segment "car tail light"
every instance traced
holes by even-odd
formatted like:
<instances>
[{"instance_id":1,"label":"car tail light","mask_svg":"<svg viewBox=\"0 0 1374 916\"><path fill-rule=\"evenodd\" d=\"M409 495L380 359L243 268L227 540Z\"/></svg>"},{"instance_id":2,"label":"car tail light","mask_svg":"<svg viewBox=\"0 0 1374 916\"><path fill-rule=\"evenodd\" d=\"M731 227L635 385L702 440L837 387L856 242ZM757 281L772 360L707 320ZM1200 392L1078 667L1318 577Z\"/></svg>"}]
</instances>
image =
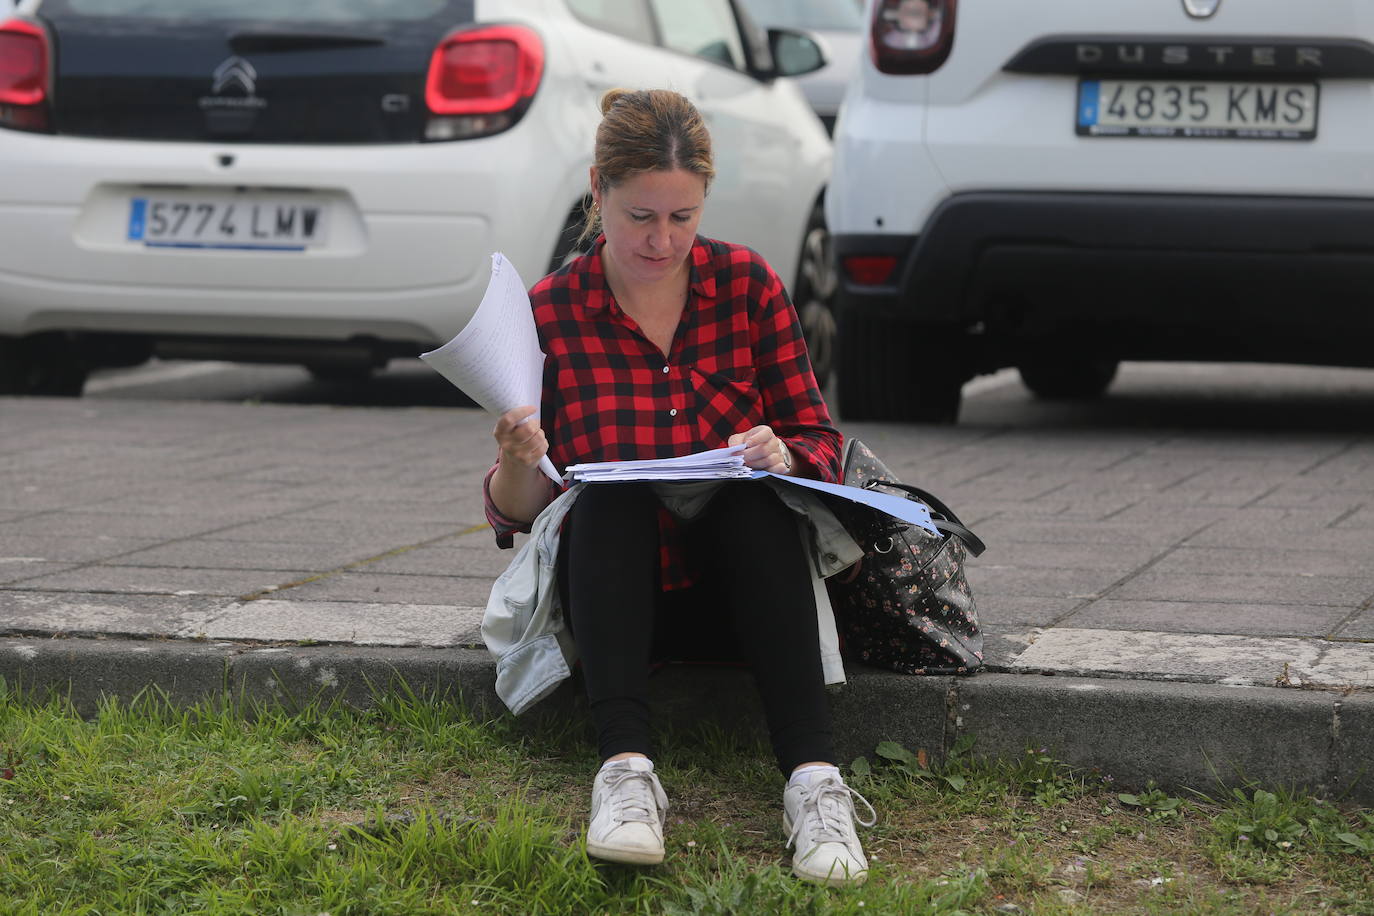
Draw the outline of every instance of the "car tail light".
<instances>
[{"instance_id":1,"label":"car tail light","mask_svg":"<svg viewBox=\"0 0 1374 916\"><path fill-rule=\"evenodd\" d=\"M494 134L509 128L523 115L539 86L544 64L544 46L538 35L528 28L512 25L497 25L455 32L444 39L433 53L426 83L426 101L432 116L426 130L426 140L453 140Z\"/></svg>"},{"instance_id":2,"label":"car tail light","mask_svg":"<svg viewBox=\"0 0 1374 916\"><path fill-rule=\"evenodd\" d=\"M898 263L897 257L890 255L879 255L867 256L855 255L842 258L841 264L846 275L853 284L863 286L878 286L888 284Z\"/></svg>"},{"instance_id":3,"label":"car tail light","mask_svg":"<svg viewBox=\"0 0 1374 916\"><path fill-rule=\"evenodd\" d=\"M954 36L957 0L876 0L870 32L872 58L878 70L885 73L906 75L930 73L942 65L951 52Z\"/></svg>"},{"instance_id":4,"label":"car tail light","mask_svg":"<svg viewBox=\"0 0 1374 916\"><path fill-rule=\"evenodd\" d=\"M33 131L48 131L50 127L48 104L49 66L49 46L46 33L34 23L15 19L0 24L0 127Z\"/></svg>"}]
</instances>

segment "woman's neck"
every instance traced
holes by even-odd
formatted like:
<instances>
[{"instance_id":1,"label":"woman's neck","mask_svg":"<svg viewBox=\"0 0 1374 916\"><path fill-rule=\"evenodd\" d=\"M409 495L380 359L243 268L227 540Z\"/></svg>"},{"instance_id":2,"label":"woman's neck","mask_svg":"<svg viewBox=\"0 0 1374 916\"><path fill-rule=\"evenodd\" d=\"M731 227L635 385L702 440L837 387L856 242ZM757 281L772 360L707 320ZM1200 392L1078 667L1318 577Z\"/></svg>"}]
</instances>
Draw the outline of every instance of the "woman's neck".
<instances>
[{"instance_id":1,"label":"woman's neck","mask_svg":"<svg viewBox=\"0 0 1374 916\"><path fill-rule=\"evenodd\" d=\"M603 250L603 267L608 285L618 305L629 313L658 312L667 309L680 309L685 301L689 282L690 270L686 261L670 274L658 281L651 283L636 282L626 276L610 257L606 256Z\"/></svg>"}]
</instances>

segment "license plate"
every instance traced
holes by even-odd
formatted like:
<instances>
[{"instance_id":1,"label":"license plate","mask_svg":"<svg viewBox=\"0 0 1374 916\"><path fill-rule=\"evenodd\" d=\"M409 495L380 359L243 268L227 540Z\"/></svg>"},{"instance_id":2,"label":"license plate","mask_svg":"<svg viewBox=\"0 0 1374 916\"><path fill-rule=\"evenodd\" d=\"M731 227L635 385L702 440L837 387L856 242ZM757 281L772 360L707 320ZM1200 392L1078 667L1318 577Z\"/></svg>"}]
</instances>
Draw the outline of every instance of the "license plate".
<instances>
[{"instance_id":1,"label":"license plate","mask_svg":"<svg viewBox=\"0 0 1374 916\"><path fill-rule=\"evenodd\" d=\"M127 239L152 247L168 247L300 251L324 243L329 213L327 204L312 199L241 195L225 196L150 196L131 197Z\"/></svg>"},{"instance_id":2,"label":"license plate","mask_svg":"<svg viewBox=\"0 0 1374 916\"><path fill-rule=\"evenodd\" d=\"M1312 82L1290 83L1260 83L1204 81L1083 79L1079 85L1076 133L1082 136L1115 136L1310 140L1316 136L1319 86Z\"/></svg>"}]
</instances>

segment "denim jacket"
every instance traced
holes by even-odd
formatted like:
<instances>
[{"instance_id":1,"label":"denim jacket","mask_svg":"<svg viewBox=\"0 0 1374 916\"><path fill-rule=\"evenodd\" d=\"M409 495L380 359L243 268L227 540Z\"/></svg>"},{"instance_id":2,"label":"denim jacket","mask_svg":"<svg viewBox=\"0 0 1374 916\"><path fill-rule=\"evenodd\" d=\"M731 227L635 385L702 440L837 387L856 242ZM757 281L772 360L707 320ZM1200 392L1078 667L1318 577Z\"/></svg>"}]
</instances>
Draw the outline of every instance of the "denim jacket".
<instances>
[{"instance_id":1,"label":"denim jacket","mask_svg":"<svg viewBox=\"0 0 1374 916\"><path fill-rule=\"evenodd\" d=\"M553 691L570 673L578 653L564 621L558 595L556 569L562 523L583 488L592 484L578 483L549 504L533 522L529 537L491 589L481 628L484 643L496 659L496 693L513 713L518 715ZM824 579L847 568L862 556L862 551L822 500L812 491L772 478L766 479L785 504L797 514L812 571L820 635L821 658L826 685L845 682L835 622ZM655 491L669 510L683 519L693 517L722 483L709 481L698 484L655 486Z\"/></svg>"}]
</instances>

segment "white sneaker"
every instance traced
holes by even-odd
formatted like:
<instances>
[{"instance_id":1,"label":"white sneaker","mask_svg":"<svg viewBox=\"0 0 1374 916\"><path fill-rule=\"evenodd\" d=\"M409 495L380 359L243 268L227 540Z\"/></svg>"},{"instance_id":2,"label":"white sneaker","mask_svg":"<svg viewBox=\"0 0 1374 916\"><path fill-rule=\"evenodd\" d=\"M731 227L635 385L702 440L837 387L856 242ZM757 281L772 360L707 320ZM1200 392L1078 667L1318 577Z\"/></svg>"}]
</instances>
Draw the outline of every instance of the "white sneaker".
<instances>
[{"instance_id":1,"label":"white sneaker","mask_svg":"<svg viewBox=\"0 0 1374 916\"><path fill-rule=\"evenodd\" d=\"M664 859L663 827L669 803L649 759L634 757L603 765L595 777L586 846L589 855L605 860L630 864L658 864Z\"/></svg>"},{"instance_id":2,"label":"white sneaker","mask_svg":"<svg viewBox=\"0 0 1374 916\"><path fill-rule=\"evenodd\" d=\"M867 876L868 864L856 835L853 799L858 799L869 810L870 820L857 820L864 826L874 826L877 814L866 799L846 785L837 772L816 774L809 783L790 783L784 794L784 830L789 834L788 847L795 846L792 873L803 880L834 886L862 884Z\"/></svg>"}]
</instances>

